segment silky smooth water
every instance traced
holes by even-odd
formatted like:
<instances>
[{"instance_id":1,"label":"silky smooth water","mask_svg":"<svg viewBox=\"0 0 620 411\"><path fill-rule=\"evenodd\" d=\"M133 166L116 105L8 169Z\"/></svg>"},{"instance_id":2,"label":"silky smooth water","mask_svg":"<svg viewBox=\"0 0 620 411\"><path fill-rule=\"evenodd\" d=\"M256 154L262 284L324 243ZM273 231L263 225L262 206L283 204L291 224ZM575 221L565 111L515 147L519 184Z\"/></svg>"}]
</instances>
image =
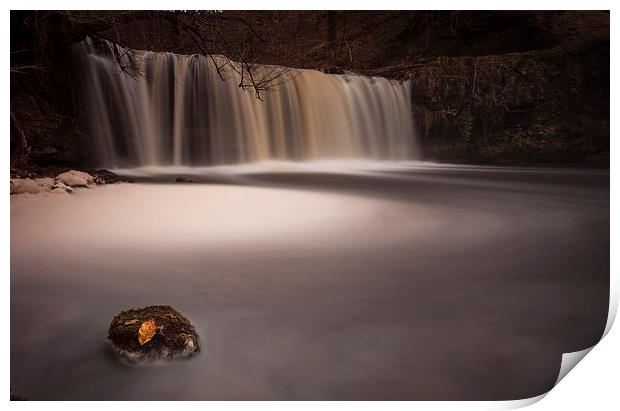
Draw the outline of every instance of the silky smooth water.
<instances>
[{"instance_id":1,"label":"silky smooth water","mask_svg":"<svg viewBox=\"0 0 620 411\"><path fill-rule=\"evenodd\" d=\"M377 77L365 77L351 74L331 75L317 71L292 69L279 79L276 86L260 95L264 102L238 87L239 75L229 68L221 73L226 81L222 81L214 63L223 58L127 50L107 41L88 39L76 46L79 88L90 135L94 136L98 164L106 168L163 165L183 165L196 166L244 163L268 160L303 160L333 158L392 160L416 159L419 155L414 134L410 87L409 82L399 82ZM116 48L123 66L136 68L132 76L120 71L113 52ZM283 68L263 66L258 71L278 73Z\"/></svg>"},{"instance_id":2,"label":"silky smooth water","mask_svg":"<svg viewBox=\"0 0 620 411\"><path fill-rule=\"evenodd\" d=\"M11 389L31 399L322 400L502 400L526 398L547 392L557 379L562 353L582 350L597 342L606 323L609 291L609 173L605 171L442 166L378 161L416 158L408 85L386 80L294 69L291 79L265 95L263 103L238 89L232 72L228 81L220 81L210 61L202 57L138 51L124 53L122 62L138 66L142 74L135 79L119 72L112 56L112 43L87 41L77 47L83 105L100 164L136 178L137 184L110 185L69 195L11 196ZM171 304L191 318L201 336L203 351L194 359L152 367L131 367L119 362L105 344L106 329L117 311L152 304ZM194 184L171 184L179 175L190 176ZM298 160L331 160L335 162L302 163Z\"/></svg>"},{"instance_id":3,"label":"silky smooth water","mask_svg":"<svg viewBox=\"0 0 620 411\"><path fill-rule=\"evenodd\" d=\"M607 318L609 287L609 173L600 171L424 166L339 170L334 166L277 164L253 169L204 171L202 177L218 184L199 182L187 184L171 183L180 170L142 170L132 173L138 182L79 190L76 194L11 195L11 389L29 399L254 400L421 400L505 400L537 396L552 387L560 369L561 353L585 349L599 340ZM191 318L201 337L203 351L193 359L152 367L131 367L119 362L104 341L112 317L121 310L153 304L170 304Z\"/></svg>"}]
</instances>

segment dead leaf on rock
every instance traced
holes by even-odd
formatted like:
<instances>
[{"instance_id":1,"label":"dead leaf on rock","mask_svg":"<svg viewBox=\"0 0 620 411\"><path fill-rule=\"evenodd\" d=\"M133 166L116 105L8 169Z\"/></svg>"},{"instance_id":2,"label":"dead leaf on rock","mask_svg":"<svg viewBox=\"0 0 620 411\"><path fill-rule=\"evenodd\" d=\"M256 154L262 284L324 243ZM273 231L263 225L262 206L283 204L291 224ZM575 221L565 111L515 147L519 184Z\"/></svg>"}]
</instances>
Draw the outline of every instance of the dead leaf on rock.
<instances>
[{"instance_id":1,"label":"dead leaf on rock","mask_svg":"<svg viewBox=\"0 0 620 411\"><path fill-rule=\"evenodd\" d=\"M130 325L138 323L140 321L137 319L134 319L124 322L124 325Z\"/></svg>"},{"instance_id":2,"label":"dead leaf on rock","mask_svg":"<svg viewBox=\"0 0 620 411\"><path fill-rule=\"evenodd\" d=\"M138 340L141 346L150 341L156 333L157 329L157 326L154 320L150 319L142 323L140 328L138 331Z\"/></svg>"}]
</instances>

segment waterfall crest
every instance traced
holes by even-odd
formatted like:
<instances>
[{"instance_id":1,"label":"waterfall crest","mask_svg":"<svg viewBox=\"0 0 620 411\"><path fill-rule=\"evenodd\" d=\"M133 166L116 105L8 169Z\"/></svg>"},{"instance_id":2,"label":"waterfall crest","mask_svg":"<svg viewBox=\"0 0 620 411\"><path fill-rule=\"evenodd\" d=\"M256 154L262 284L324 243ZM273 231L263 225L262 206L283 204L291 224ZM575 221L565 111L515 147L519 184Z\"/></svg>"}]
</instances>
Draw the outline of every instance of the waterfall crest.
<instances>
[{"instance_id":1,"label":"waterfall crest","mask_svg":"<svg viewBox=\"0 0 620 411\"><path fill-rule=\"evenodd\" d=\"M99 165L110 168L161 165L199 166L244 163L267 160L292 160L296 161L334 158L388 160L416 159L418 153L413 128L410 85L383 78L346 74L342 75L326 74L317 71L291 69L282 83L260 94L263 101L238 87L239 75L231 69L222 73L226 81L222 81L213 60L203 56L128 50L107 41L88 39L76 46L82 107L92 136ZM121 71L117 62L137 69L135 77Z\"/></svg>"}]
</instances>

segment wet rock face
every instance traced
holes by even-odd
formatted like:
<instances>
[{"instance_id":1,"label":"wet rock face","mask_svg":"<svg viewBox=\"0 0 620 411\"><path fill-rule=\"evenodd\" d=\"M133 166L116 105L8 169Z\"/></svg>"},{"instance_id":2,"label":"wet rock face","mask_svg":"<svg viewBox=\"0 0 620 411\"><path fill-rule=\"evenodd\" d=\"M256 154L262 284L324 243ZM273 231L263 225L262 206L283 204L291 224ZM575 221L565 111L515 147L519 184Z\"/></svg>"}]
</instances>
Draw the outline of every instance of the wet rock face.
<instances>
[{"instance_id":1,"label":"wet rock face","mask_svg":"<svg viewBox=\"0 0 620 411\"><path fill-rule=\"evenodd\" d=\"M187 318L171 307L163 305L164 306L151 306L123 311L115 316L112 321L108 333L108 340L114 351L125 360L134 363L149 362L157 360L170 360L180 358L188 358L200 352L199 338L194 327Z\"/></svg>"}]
</instances>

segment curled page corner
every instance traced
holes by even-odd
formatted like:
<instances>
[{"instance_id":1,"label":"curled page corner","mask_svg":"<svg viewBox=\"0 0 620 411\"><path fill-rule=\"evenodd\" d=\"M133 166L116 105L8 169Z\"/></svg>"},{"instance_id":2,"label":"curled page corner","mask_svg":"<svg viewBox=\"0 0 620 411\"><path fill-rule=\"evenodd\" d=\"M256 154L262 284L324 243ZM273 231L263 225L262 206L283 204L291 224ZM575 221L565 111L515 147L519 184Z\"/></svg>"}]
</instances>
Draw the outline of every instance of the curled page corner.
<instances>
[{"instance_id":1,"label":"curled page corner","mask_svg":"<svg viewBox=\"0 0 620 411\"><path fill-rule=\"evenodd\" d=\"M548 393L544 393L537 396L518 400L514 400L504 401L498 404L498 407L494 409L509 410L527 407L536 403L543 399Z\"/></svg>"},{"instance_id":2,"label":"curled page corner","mask_svg":"<svg viewBox=\"0 0 620 411\"><path fill-rule=\"evenodd\" d=\"M618 288L614 285L613 276L610 282L610 296L608 316L605 328L599 341L590 347L582 350L563 354L559 373L555 383L554 382L554 387L588 354L609 332L615 320L616 314L618 307ZM523 406L530 405L545 397L547 393L546 393L539 396L524 400Z\"/></svg>"},{"instance_id":3,"label":"curled page corner","mask_svg":"<svg viewBox=\"0 0 620 411\"><path fill-rule=\"evenodd\" d=\"M563 354L559 374L552 389L589 353L594 346L582 350ZM523 408L535 404L544 398L551 390L534 397L517 400L506 401L499 403L497 409L505 410Z\"/></svg>"},{"instance_id":4,"label":"curled page corner","mask_svg":"<svg viewBox=\"0 0 620 411\"><path fill-rule=\"evenodd\" d=\"M554 387L583 359L583 358L595 347L593 346L583 350L567 353L562 354L562 360L560 369L559 374L555 383Z\"/></svg>"},{"instance_id":5,"label":"curled page corner","mask_svg":"<svg viewBox=\"0 0 620 411\"><path fill-rule=\"evenodd\" d=\"M559 373L555 383L554 387L584 358L608 333L615 320L618 302L617 295L613 296L613 290L611 295L608 316L605 329L599 341L590 347L582 350L563 354Z\"/></svg>"},{"instance_id":6,"label":"curled page corner","mask_svg":"<svg viewBox=\"0 0 620 411\"><path fill-rule=\"evenodd\" d=\"M559 373L552 389L593 349L608 333L615 320L618 302L617 299L613 295L610 301L610 307L606 327L601 338L597 343L590 347L579 351L563 353ZM516 400L501 402L496 409L514 409L526 407L536 403L543 399L551 390L534 397Z\"/></svg>"}]
</instances>

